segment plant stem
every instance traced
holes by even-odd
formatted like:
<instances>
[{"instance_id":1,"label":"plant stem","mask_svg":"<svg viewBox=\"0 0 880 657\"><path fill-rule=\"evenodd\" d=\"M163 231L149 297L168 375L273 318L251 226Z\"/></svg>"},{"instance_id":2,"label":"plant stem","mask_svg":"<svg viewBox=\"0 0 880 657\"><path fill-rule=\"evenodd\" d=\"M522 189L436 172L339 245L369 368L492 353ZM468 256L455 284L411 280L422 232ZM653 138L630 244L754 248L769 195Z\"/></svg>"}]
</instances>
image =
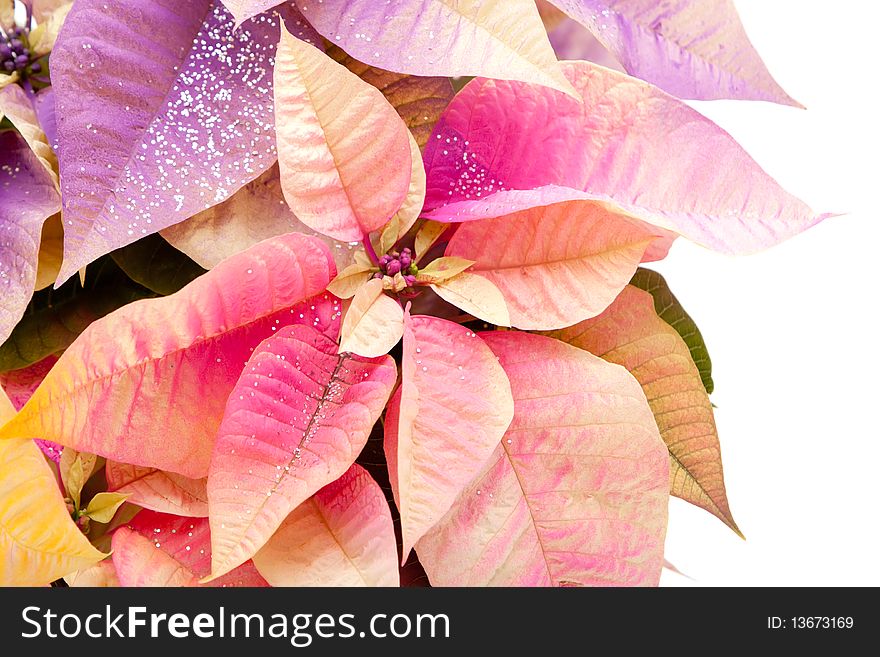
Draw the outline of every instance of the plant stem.
<instances>
[{"instance_id":1,"label":"plant stem","mask_svg":"<svg viewBox=\"0 0 880 657\"><path fill-rule=\"evenodd\" d=\"M31 83L28 77L22 77L21 84L24 89L28 95L32 105L36 95Z\"/></svg>"},{"instance_id":2,"label":"plant stem","mask_svg":"<svg viewBox=\"0 0 880 657\"><path fill-rule=\"evenodd\" d=\"M371 242L368 234L364 234L363 244L366 252L371 261L377 266L379 265L379 259L373 246Z\"/></svg>"}]
</instances>

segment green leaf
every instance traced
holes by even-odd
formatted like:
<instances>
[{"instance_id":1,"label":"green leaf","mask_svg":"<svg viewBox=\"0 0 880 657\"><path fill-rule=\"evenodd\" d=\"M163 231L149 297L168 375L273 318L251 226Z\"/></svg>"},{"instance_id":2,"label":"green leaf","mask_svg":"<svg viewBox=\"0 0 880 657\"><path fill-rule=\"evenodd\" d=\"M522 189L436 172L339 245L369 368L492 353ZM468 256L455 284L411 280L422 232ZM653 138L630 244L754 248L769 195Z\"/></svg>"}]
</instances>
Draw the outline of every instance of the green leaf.
<instances>
[{"instance_id":1,"label":"green leaf","mask_svg":"<svg viewBox=\"0 0 880 657\"><path fill-rule=\"evenodd\" d=\"M126 304L138 299L156 297L155 293L132 281L114 262L109 256L105 256L88 266L85 289L81 286L78 277L74 277L56 290L48 288L35 294L24 316L5 343L0 346L0 372L24 368L48 356L62 351L67 348L90 323Z\"/></svg>"},{"instance_id":2,"label":"green leaf","mask_svg":"<svg viewBox=\"0 0 880 657\"><path fill-rule=\"evenodd\" d=\"M119 508L126 500L130 495L129 493L109 492L102 492L96 494L89 503L83 514L93 520L100 523L109 523Z\"/></svg>"},{"instance_id":3,"label":"green leaf","mask_svg":"<svg viewBox=\"0 0 880 657\"><path fill-rule=\"evenodd\" d=\"M80 493L85 479L83 465L79 459L73 461L70 467L67 471L67 476L64 484L68 495L73 501L75 508L79 508L80 502Z\"/></svg>"},{"instance_id":4,"label":"green leaf","mask_svg":"<svg viewBox=\"0 0 880 657\"><path fill-rule=\"evenodd\" d=\"M472 76L460 76L451 78L451 83L453 88L456 93L460 92L470 81L475 78Z\"/></svg>"},{"instance_id":5,"label":"green leaf","mask_svg":"<svg viewBox=\"0 0 880 657\"><path fill-rule=\"evenodd\" d=\"M118 266L135 282L163 296L171 295L207 271L187 256L176 249L158 234L153 234L115 251L110 254Z\"/></svg>"},{"instance_id":6,"label":"green leaf","mask_svg":"<svg viewBox=\"0 0 880 657\"><path fill-rule=\"evenodd\" d=\"M93 473L97 460L96 455L77 451L69 448L63 451L59 465L60 474L67 496L73 500L76 509L80 509L81 495L83 487Z\"/></svg>"},{"instance_id":7,"label":"green leaf","mask_svg":"<svg viewBox=\"0 0 880 657\"><path fill-rule=\"evenodd\" d=\"M687 345L707 393L712 393L714 389L711 360L701 332L693 320L684 309L671 291L665 279L657 272L640 267L629 283L651 294L654 300L655 312L668 324L677 331Z\"/></svg>"}]
</instances>

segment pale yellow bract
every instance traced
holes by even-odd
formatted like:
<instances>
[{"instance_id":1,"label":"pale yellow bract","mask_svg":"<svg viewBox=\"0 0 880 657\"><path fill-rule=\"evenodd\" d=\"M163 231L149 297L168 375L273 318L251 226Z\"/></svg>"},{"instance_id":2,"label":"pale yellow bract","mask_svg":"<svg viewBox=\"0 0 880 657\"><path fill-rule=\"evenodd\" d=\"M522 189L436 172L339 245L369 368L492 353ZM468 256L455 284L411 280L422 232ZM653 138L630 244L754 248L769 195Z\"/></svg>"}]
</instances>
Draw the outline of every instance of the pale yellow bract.
<instances>
[{"instance_id":1,"label":"pale yellow bract","mask_svg":"<svg viewBox=\"0 0 880 657\"><path fill-rule=\"evenodd\" d=\"M341 334L340 352L350 352L366 357L377 357L387 354L397 343L403 335L403 310L397 301L384 294L383 281L379 279L372 279L362 286L354 296L342 323Z\"/></svg>"},{"instance_id":2,"label":"pale yellow bract","mask_svg":"<svg viewBox=\"0 0 880 657\"><path fill-rule=\"evenodd\" d=\"M105 556L91 545L71 519L53 474L36 444L30 439L0 439L0 553L4 554L0 567L0 586L38 586L45 585L74 571L86 569L102 560ZM16 414L4 392L0 389L0 424L4 424Z\"/></svg>"}]
</instances>

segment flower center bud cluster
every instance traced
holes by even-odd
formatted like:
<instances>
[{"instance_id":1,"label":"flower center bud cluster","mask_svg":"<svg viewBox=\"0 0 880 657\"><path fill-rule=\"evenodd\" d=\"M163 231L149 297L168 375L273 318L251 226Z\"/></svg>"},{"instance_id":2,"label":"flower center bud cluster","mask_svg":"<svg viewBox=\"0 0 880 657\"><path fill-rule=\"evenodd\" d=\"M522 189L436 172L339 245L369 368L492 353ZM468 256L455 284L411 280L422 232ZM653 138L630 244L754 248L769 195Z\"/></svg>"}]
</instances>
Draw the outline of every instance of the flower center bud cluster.
<instances>
[{"instance_id":1,"label":"flower center bud cluster","mask_svg":"<svg viewBox=\"0 0 880 657\"><path fill-rule=\"evenodd\" d=\"M27 31L23 28L17 27L8 34L0 30L0 72L10 74L17 71L21 74L31 73L39 73L42 68L40 62L31 62L31 52L28 44Z\"/></svg>"},{"instance_id":2,"label":"flower center bud cluster","mask_svg":"<svg viewBox=\"0 0 880 657\"><path fill-rule=\"evenodd\" d=\"M379 260L379 266L380 272L375 275L376 278L382 278L385 276L393 277L400 273L409 288L416 285L416 276L418 273L418 267L414 264L412 251L408 248L404 248L401 252L393 251L388 254L382 256Z\"/></svg>"}]
</instances>

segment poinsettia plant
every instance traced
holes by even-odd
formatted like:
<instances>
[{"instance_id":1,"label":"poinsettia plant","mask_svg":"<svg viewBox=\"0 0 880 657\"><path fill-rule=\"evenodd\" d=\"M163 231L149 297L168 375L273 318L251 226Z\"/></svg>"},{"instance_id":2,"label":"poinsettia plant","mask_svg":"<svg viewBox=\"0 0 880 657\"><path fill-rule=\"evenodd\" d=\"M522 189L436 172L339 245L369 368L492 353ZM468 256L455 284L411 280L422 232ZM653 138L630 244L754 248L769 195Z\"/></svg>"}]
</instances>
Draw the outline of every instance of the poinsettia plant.
<instances>
[{"instance_id":1,"label":"poinsettia plant","mask_svg":"<svg viewBox=\"0 0 880 657\"><path fill-rule=\"evenodd\" d=\"M730 2L405 0L190 0L0 0L0 384L0 584L141 585L656 585L662 566L670 494L700 506L739 533L728 503L713 412L711 362L700 332L659 275L642 265L662 259L679 236L725 254L745 254L770 247L824 219L775 183L728 134L679 99L729 98L798 105L777 85L755 53Z\"/></svg>"}]
</instances>

